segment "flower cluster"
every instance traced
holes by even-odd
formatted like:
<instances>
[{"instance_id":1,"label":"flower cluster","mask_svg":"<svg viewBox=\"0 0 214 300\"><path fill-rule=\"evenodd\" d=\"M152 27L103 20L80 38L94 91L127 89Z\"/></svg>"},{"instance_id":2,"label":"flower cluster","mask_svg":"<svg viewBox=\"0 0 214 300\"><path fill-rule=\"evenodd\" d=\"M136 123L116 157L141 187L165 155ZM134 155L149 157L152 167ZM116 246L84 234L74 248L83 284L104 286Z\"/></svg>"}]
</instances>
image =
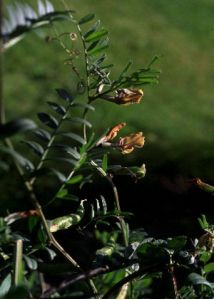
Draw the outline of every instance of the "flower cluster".
<instances>
[{"instance_id":1,"label":"flower cluster","mask_svg":"<svg viewBox=\"0 0 214 300\"><path fill-rule=\"evenodd\" d=\"M145 139L142 132L134 133L131 134L127 136L121 137L117 142L113 143L111 141L116 137L118 133L126 124L127 123L119 123L108 131L106 135L99 140L96 145L98 146L109 147L119 148L122 153L123 154L127 154L131 153L134 149L135 148L143 148Z\"/></svg>"}]
</instances>

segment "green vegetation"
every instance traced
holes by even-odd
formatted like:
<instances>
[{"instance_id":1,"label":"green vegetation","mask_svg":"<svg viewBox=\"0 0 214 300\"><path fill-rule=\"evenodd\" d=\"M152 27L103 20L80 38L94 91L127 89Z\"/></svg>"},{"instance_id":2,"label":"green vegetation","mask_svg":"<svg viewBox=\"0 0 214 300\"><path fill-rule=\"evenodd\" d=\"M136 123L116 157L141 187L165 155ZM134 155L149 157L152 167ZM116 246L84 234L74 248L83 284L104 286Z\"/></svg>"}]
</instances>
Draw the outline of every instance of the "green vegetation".
<instances>
[{"instance_id":1,"label":"green vegetation","mask_svg":"<svg viewBox=\"0 0 214 300\"><path fill-rule=\"evenodd\" d=\"M150 162L150 167L163 165L168 161L174 162L179 173L191 176L199 176L212 179L212 171L214 163L212 151L213 147L213 66L213 47L214 33L212 12L214 5L212 0L197 1L193 0L183 1L160 0L106 1L75 1L69 2L70 8L76 10L78 16L86 14L91 11L101 18L105 27L109 28L110 48L107 52L109 61L115 64L113 71L113 76L117 76L123 68L127 61L133 60L133 69L146 65L153 55L160 55L159 67L162 71L161 84L151 89L144 87L145 94L143 102L137 110L133 107L124 107L122 111L119 107L97 101L97 114L93 118L94 123L99 125L98 129L100 133L112 123L125 120L134 129L140 128L146 134L147 142L144 150L143 159ZM64 66L63 62L67 57L57 43L53 42L49 43L45 42L45 34L39 33L43 36L43 41L34 34L29 35L28 38L19 43L16 48L9 49L5 62L5 96L8 102L8 118L33 114L43 105L44 101L53 98L52 90L59 85L69 88L74 84L70 65ZM73 31L69 23L65 25L55 25L62 31ZM55 6L62 9L61 1L53 1ZM53 29L45 31L49 35L53 35ZM134 155L129 159L134 160Z\"/></svg>"},{"instance_id":2,"label":"green vegetation","mask_svg":"<svg viewBox=\"0 0 214 300\"><path fill-rule=\"evenodd\" d=\"M72 4L82 14L75 14L66 1L55 1L55 7L47 0L39 0L17 3L8 7L8 16L1 31L0 56L6 58L3 70L0 59L1 74L0 88L4 80L4 93L0 93L0 164L1 186L0 231L0 298L85 298L97 299L168 298L214 298L214 229L212 212L205 214L204 209L210 209L205 201L199 201L200 213L196 209L199 229L197 233L190 231L194 225L190 219L184 233L169 234L170 220L178 218L175 203L169 204L158 190L152 203L153 192L145 179L147 167L164 184L176 192L184 222L190 205L181 195L182 189L187 182L185 176L194 175L188 185L195 188L195 192L205 199L213 200L214 186L197 176L203 174L210 178L213 159L211 155L211 135L207 129L204 135L201 118L210 129L211 110L208 105L194 106L192 101L204 93L197 93L201 83L195 79L193 56L200 53L189 46L195 43L194 32L200 32L199 45L206 44L208 49L209 40L203 38L203 33L210 28L203 20L199 31L192 30L189 23L182 23L175 16L182 12L185 20L185 11L191 9L191 1L185 6L176 2L157 2L141 1L126 2L121 6L112 1L96 5L96 12L103 14L104 25L90 10L94 0L84 5L75 0ZM158 213L161 221L168 222L166 230L156 224L155 231L141 228ZM191 20L199 20L199 12L204 14L210 5L208 1L201 11L199 3L191 13ZM112 22L108 27L113 29L113 36L119 36L109 49L109 34L105 23ZM174 182L165 178L164 168L176 176ZM188 45L189 54L179 51L179 45ZM140 219L140 226L132 226L137 214ZM154 50L158 45L161 52L161 62ZM138 211L135 215L133 207L137 200ZM130 19L123 23L126 11ZM162 28L166 32L164 36L158 36ZM182 232L182 224L178 224L178 232ZM163 76L163 85L156 85ZM124 209L129 200L131 209ZM146 205L153 207L147 214ZM207 66L204 58L201 68ZM190 101L183 96L191 94ZM145 23L144 30L140 26L140 22ZM159 67L166 71L160 75ZM137 194L137 186L141 188L141 193ZM187 119L186 110L192 113ZM174 86L168 90L168 83ZM167 95L166 101L161 95ZM171 95L176 99L172 103ZM123 25L125 33L120 30ZM142 49L146 56L142 57ZM104 55L109 50L109 56Z\"/></svg>"}]
</instances>

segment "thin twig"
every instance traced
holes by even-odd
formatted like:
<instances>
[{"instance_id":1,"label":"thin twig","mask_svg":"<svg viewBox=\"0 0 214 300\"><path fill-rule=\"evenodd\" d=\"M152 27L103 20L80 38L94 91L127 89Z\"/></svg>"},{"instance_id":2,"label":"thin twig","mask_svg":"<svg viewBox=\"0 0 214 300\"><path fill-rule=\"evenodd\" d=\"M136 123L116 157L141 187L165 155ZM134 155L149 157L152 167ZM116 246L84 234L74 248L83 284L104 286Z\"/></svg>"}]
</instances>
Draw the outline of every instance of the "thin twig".
<instances>
[{"instance_id":1,"label":"thin twig","mask_svg":"<svg viewBox=\"0 0 214 300\"><path fill-rule=\"evenodd\" d=\"M112 188L115 200L115 204L118 211L118 212L121 211L120 207L118 191L117 192L117 188L113 182L112 178L99 166L92 160L90 161L91 165L96 168L99 173L105 178L107 179L107 180L110 184ZM121 227L124 243L125 246L128 246L128 242L126 232L126 226L123 217L122 217L118 215L118 217Z\"/></svg>"}]
</instances>

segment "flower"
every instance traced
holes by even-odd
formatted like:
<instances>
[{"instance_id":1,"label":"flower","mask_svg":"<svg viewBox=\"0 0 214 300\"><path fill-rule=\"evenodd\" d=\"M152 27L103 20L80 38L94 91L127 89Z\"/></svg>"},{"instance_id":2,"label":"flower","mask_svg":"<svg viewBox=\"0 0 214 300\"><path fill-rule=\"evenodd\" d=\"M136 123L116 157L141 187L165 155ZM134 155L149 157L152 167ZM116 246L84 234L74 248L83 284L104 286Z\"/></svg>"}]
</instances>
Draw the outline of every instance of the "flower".
<instances>
[{"instance_id":1,"label":"flower","mask_svg":"<svg viewBox=\"0 0 214 300\"><path fill-rule=\"evenodd\" d=\"M119 89L115 91L115 96L103 95L101 96L102 98L114 103L121 105L125 105L134 104L136 103L139 104L144 94L143 90L141 89L135 90L137 89L129 89L125 88L123 89Z\"/></svg>"},{"instance_id":2,"label":"flower","mask_svg":"<svg viewBox=\"0 0 214 300\"><path fill-rule=\"evenodd\" d=\"M124 122L122 123L120 123L116 125L109 130L106 135L99 140L96 145L97 146L101 144L103 145L103 144L112 140L116 137L119 131L125 126L126 126L126 123Z\"/></svg>"},{"instance_id":3,"label":"flower","mask_svg":"<svg viewBox=\"0 0 214 300\"><path fill-rule=\"evenodd\" d=\"M135 148L141 148L145 145L144 144L145 139L142 132L137 132L139 133L133 133L128 136L122 137L119 139L118 146L120 147L123 154L127 154L131 153L134 149Z\"/></svg>"}]
</instances>

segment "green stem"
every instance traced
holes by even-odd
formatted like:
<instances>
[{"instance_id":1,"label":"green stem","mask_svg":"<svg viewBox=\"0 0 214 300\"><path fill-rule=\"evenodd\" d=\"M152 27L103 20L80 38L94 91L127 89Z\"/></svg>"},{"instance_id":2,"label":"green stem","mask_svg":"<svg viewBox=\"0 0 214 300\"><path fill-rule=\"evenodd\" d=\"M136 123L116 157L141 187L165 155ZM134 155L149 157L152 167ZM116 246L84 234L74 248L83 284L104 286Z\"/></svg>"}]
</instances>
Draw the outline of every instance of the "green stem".
<instances>
[{"instance_id":1,"label":"green stem","mask_svg":"<svg viewBox=\"0 0 214 300\"><path fill-rule=\"evenodd\" d=\"M99 173L105 178L107 179L107 180L110 184L112 188L115 200L115 205L117 209L118 213L119 212L121 211L119 199L119 195L117 189L117 188L113 182L113 181L109 175L99 166L92 160L90 161L91 165L96 168ZM127 246L128 246L128 240L126 232L126 225L124 219L119 214L118 217L120 224L122 232L123 239L124 241L124 245Z\"/></svg>"}]
</instances>

